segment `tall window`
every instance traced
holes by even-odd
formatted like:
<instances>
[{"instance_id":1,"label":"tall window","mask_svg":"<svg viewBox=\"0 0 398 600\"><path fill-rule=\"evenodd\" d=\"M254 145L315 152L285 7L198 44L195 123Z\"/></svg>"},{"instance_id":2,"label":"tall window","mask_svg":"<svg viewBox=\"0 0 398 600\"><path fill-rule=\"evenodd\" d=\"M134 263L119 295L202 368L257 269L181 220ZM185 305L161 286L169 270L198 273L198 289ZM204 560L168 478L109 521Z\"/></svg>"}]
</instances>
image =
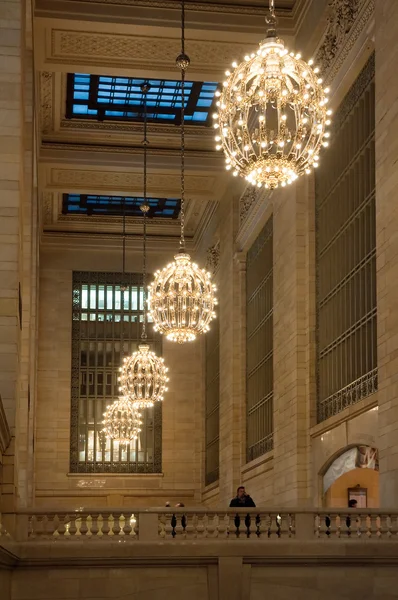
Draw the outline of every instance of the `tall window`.
<instances>
[{"instance_id":1,"label":"tall window","mask_svg":"<svg viewBox=\"0 0 398 600\"><path fill-rule=\"evenodd\" d=\"M209 485L219 479L219 407L220 395L219 390L220 386L219 359L220 346L219 343L219 320L215 319L212 323L212 327L205 337L206 351L206 376L205 425L205 485Z\"/></svg>"},{"instance_id":2,"label":"tall window","mask_svg":"<svg viewBox=\"0 0 398 600\"><path fill-rule=\"evenodd\" d=\"M271 217L249 251L247 257L246 291L247 295L247 461L251 461L272 449L273 445L273 222Z\"/></svg>"},{"instance_id":3,"label":"tall window","mask_svg":"<svg viewBox=\"0 0 398 600\"><path fill-rule=\"evenodd\" d=\"M144 410L142 431L138 440L126 448L108 440L101 434L103 415L107 406L118 398L118 372L123 356L136 350L139 344L143 314L142 274L125 274L123 283L121 273L73 272L72 357L71 430L71 472L161 472L161 404L157 403L154 408ZM148 342L157 353L161 353L160 337L148 327ZM120 290L122 284L127 287L125 291Z\"/></svg>"},{"instance_id":4,"label":"tall window","mask_svg":"<svg viewBox=\"0 0 398 600\"><path fill-rule=\"evenodd\" d=\"M317 261L317 374L318 420L323 420L334 415L377 390L376 319L376 253L375 230L375 112L374 55L369 61L341 105L334 119L333 145L324 156L321 167L316 175Z\"/></svg>"}]
</instances>

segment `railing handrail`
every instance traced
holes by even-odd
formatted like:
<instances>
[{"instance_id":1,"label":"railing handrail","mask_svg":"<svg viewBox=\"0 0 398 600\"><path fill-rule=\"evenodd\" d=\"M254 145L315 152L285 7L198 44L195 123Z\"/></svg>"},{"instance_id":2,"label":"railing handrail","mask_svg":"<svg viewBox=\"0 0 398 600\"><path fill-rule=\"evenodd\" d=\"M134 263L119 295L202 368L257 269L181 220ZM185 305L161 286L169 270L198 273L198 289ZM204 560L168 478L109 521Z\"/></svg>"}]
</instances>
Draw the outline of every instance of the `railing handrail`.
<instances>
[{"instance_id":1,"label":"railing handrail","mask_svg":"<svg viewBox=\"0 0 398 600\"><path fill-rule=\"evenodd\" d=\"M222 508L188 507L152 507L148 508L140 507L82 507L82 509L65 508L31 509L19 509L12 511L1 511L1 514L6 515L42 516L49 515L79 515L125 513L138 514L163 514L167 515L171 513L176 514L218 514L220 513L233 515L238 514L250 514L255 515L259 513L292 515L303 514L326 516L343 514L362 515L398 515L398 508L367 508L361 509L355 508L327 508L277 507L260 506L253 508L236 508L232 507Z\"/></svg>"}]
</instances>

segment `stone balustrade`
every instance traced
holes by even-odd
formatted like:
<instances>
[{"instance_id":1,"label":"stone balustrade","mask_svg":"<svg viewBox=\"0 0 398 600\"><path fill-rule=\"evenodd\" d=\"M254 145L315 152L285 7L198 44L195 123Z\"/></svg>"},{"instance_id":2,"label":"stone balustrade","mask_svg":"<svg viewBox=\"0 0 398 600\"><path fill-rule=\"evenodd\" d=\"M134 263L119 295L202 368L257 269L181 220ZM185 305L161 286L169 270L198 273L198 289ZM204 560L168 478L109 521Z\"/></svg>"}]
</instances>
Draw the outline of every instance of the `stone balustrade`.
<instances>
[{"instance_id":1,"label":"stone balustrade","mask_svg":"<svg viewBox=\"0 0 398 600\"><path fill-rule=\"evenodd\" d=\"M76 511L60 510L55 511L35 510L1 514L0 538L18 541L47 541L100 540L177 543L181 541L224 540L229 543L238 540L248 540L253 543L283 540L288 541L350 540L354 542L363 542L369 539L398 540L398 510L372 509L359 510L349 509L334 510L298 509L243 509L209 510L205 508L116 509L94 510L80 509Z\"/></svg>"}]
</instances>

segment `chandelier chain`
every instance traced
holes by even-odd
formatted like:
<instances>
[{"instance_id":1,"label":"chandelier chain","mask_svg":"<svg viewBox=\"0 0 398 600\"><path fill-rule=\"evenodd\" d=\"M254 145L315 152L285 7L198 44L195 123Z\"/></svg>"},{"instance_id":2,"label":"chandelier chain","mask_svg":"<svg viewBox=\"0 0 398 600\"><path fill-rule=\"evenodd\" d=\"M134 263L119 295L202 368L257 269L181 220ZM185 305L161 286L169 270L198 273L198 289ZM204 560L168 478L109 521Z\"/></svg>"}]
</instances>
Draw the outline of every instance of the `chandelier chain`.
<instances>
[{"instance_id":1,"label":"chandelier chain","mask_svg":"<svg viewBox=\"0 0 398 600\"><path fill-rule=\"evenodd\" d=\"M181 207L180 212L181 226L180 247L181 251L185 249L185 239L184 235L185 219L185 67L183 62L181 62ZM184 57L185 53L185 1L182 0L181 5L181 56Z\"/></svg>"},{"instance_id":2,"label":"chandelier chain","mask_svg":"<svg viewBox=\"0 0 398 600\"><path fill-rule=\"evenodd\" d=\"M146 327L147 319L147 292L146 294L147 271L147 215L149 208L147 201L147 148L148 144L147 131L147 94L150 88L149 82L145 82L142 86L142 90L144 102L144 137L143 141L144 151L144 201L140 208L143 214L143 313L143 322L141 338L143 340L147 339Z\"/></svg>"},{"instance_id":3,"label":"chandelier chain","mask_svg":"<svg viewBox=\"0 0 398 600\"><path fill-rule=\"evenodd\" d=\"M122 204L122 277L120 289L121 289L121 309L120 332L120 356L123 357L124 355L124 296L126 289L126 278L125 274L126 258L126 223L125 204L125 200L123 197Z\"/></svg>"}]
</instances>

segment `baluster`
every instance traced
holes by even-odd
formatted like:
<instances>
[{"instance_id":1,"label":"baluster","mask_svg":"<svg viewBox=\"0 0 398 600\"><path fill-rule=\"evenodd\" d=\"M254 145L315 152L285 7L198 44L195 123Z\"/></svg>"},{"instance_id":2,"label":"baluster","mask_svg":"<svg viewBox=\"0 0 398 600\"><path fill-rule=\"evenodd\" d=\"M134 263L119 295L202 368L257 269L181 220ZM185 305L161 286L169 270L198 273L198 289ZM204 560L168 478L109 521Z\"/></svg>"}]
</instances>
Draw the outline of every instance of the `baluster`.
<instances>
[{"instance_id":1,"label":"baluster","mask_svg":"<svg viewBox=\"0 0 398 600\"><path fill-rule=\"evenodd\" d=\"M124 523L122 528L121 535L128 538L130 537L133 529L131 523L131 521L132 515L125 515L123 514L122 516L124 520Z\"/></svg>"},{"instance_id":2,"label":"baluster","mask_svg":"<svg viewBox=\"0 0 398 600\"><path fill-rule=\"evenodd\" d=\"M234 522L235 530L234 529L235 537L238 538L239 538L240 534L240 530L241 518L239 514L236 514L234 518Z\"/></svg>"},{"instance_id":3,"label":"baluster","mask_svg":"<svg viewBox=\"0 0 398 600\"><path fill-rule=\"evenodd\" d=\"M124 537L125 535L124 529L126 520L124 515L123 513L119 515L118 521L120 529L119 530L119 537Z\"/></svg>"},{"instance_id":4,"label":"baluster","mask_svg":"<svg viewBox=\"0 0 398 600\"><path fill-rule=\"evenodd\" d=\"M132 528L132 531L131 536L135 538L139 537L138 536L139 530L139 513L136 517L133 513L130 523Z\"/></svg>"},{"instance_id":5,"label":"baluster","mask_svg":"<svg viewBox=\"0 0 398 600\"><path fill-rule=\"evenodd\" d=\"M282 534L282 516L279 514L278 513L275 517L276 531L277 537L280 538L281 538Z\"/></svg>"},{"instance_id":6,"label":"baluster","mask_svg":"<svg viewBox=\"0 0 398 600\"><path fill-rule=\"evenodd\" d=\"M45 539L53 538L56 527L54 522L56 515L54 515L50 514L45 517L44 522L44 535Z\"/></svg>"},{"instance_id":7,"label":"baluster","mask_svg":"<svg viewBox=\"0 0 398 600\"><path fill-rule=\"evenodd\" d=\"M205 536L209 538L214 538L215 536L215 530L214 515L212 515L208 513L206 513L205 518Z\"/></svg>"},{"instance_id":8,"label":"baluster","mask_svg":"<svg viewBox=\"0 0 398 600\"><path fill-rule=\"evenodd\" d=\"M73 512L70 517L70 521L68 530L69 536L73 538L81 534L78 530L78 525L77 521L76 516Z\"/></svg>"},{"instance_id":9,"label":"baluster","mask_svg":"<svg viewBox=\"0 0 398 600\"><path fill-rule=\"evenodd\" d=\"M205 537L205 527L204 516L199 514L195 513L196 521L196 536L197 538L201 538Z\"/></svg>"},{"instance_id":10,"label":"baluster","mask_svg":"<svg viewBox=\"0 0 398 600\"><path fill-rule=\"evenodd\" d=\"M165 527L165 533L166 537L174 537L173 534L173 527L172 523L173 515L169 513L165 515L166 522Z\"/></svg>"},{"instance_id":11,"label":"baluster","mask_svg":"<svg viewBox=\"0 0 398 600\"><path fill-rule=\"evenodd\" d=\"M220 523L219 516L216 512L212 517L212 521L211 526L213 534L212 538L213 537L218 538L222 532L220 528Z\"/></svg>"},{"instance_id":12,"label":"baluster","mask_svg":"<svg viewBox=\"0 0 398 600\"><path fill-rule=\"evenodd\" d=\"M81 514L81 516L79 520L80 521L79 525L79 529L80 535L84 537L86 536L88 532L87 515Z\"/></svg>"},{"instance_id":13,"label":"baluster","mask_svg":"<svg viewBox=\"0 0 398 600\"><path fill-rule=\"evenodd\" d=\"M119 522L120 517L120 513L114 513L112 514L113 518L113 525L112 529L113 533L115 536L119 536L120 534L121 528Z\"/></svg>"},{"instance_id":14,"label":"baluster","mask_svg":"<svg viewBox=\"0 0 398 600\"><path fill-rule=\"evenodd\" d=\"M111 516L109 513L101 513L102 519L102 525L101 529L103 538L107 538L111 535L113 535L113 531L111 531L111 524L109 520Z\"/></svg>"},{"instance_id":15,"label":"baluster","mask_svg":"<svg viewBox=\"0 0 398 600\"><path fill-rule=\"evenodd\" d=\"M98 516L97 521L98 532L97 535L98 538L102 538L104 534L103 532L104 520L101 512Z\"/></svg>"},{"instance_id":16,"label":"baluster","mask_svg":"<svg viewBox=\"0 0 398 600\"><path fill-rule=\"evenodd\" d=\"M108 517L108 537L112 537L115 535L113 529L114 523L114 519L113 514L109 514Z\"/></svg>"},{"instance_id":17,"label":"baluster","mask_svg":"<svg viewBox=\"0 0 398 600\"><path fill-rule=\"evenodd\" d=\"M99 530L98 523L99 513L95 513L91 515L90 532L90 534L95 540L98 536Z\"/></svg>"},{"instance_id":18,"label":"baluster","mask_svg":"<svg viewBox=\"0 0 398 600\"><path fill-rule=\"evenodd\" d=\"M54 536L57 532L58 537L63 538L65 537L66 531L66 527L65 523L66 515L64 514L58 514L58 525L56 531L54 532Z\"/></svg>"},{"instance_id":19,"label":"baluster","mask_svg":"<svg viewBox=\"0 0 398 600\"><path fill-rule=\"evenodd\" d=\"M165 537L166 539L166 515L164 514L160 514L159 517L159 536L164 539Z\"/></svg>"},{"instance_id":20,"label":"baluster","mask_svg":"<svg viewBox=\"0 0 398 600\"><path fill-rule=\"evenodd\" d=\"M224 517L225 529L225 537L227 537L228 538L230 534L230 516L227 512Z\"/></svg>"}]
</instances>

